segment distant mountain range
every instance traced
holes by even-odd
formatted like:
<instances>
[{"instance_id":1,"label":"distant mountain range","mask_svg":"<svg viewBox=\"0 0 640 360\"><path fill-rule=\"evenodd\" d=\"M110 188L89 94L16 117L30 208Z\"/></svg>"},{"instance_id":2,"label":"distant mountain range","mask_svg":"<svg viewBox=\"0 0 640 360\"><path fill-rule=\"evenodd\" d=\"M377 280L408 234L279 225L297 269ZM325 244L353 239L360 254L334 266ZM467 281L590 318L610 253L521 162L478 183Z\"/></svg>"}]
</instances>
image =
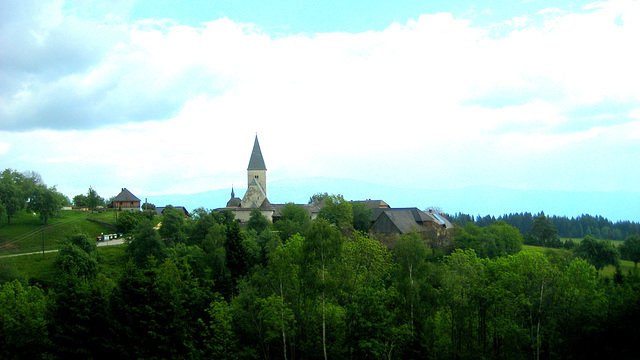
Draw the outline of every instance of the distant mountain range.
<instances>
[{"instance_id":1,"label":"distant mountain range","mask_svg":"<svg viewBox=\"0 0 640 360\"><path fill-rule=\"evenodd\" d=\"M538 213L542 210L548 215L575 217L585 214L602 216L612 221L625 220L640 222L640 193L630 192L582 192L562 191L518 190L488 186L472 186L463 188L438 190L423 188L405 188L380 185L358 180L335 178L316 177L278 180L268 183L268 197L271 203L307 203L312 195L321 192L332 194L341 194L348 200L382 199L393 207L416 207L423 209L434 206L442 209L445 213L454 214L459 212L474 215L499 215L524 212ZM190 211L199 207L212 209L224 207L230 198L231 188L214 190L193 194L177 194L138 196L144 201L145 197L150 202L160 207L168 204L184 206ZM236 195L241 199L246 189L235 189Z\"/></svg>"}]
</instances>

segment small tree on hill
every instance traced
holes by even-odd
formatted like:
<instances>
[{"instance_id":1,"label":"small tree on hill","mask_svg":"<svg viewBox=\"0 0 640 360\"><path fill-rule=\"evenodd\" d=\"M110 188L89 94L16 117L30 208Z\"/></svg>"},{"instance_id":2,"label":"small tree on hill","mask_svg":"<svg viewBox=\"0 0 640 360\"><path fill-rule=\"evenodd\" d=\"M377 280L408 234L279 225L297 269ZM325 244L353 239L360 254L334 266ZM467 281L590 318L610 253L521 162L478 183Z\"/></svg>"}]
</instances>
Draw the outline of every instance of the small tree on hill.
<instances>
[{"instance_id":1,"label":"small tree on hill","mask_svg":"<svg viewBox=\"0 0 640 360\"><path fill-rule=\"evenodd\" d=\"M631 235L626 238L624 242L620 247L620 252L623 258L630 261L634 262L634 266L637 270L637 265L640 260L640 235Z\"/></svg>"},{"instance_id":2,"label":"small tree on hill","mask_svg":"<svg viewBox=\"0 0 640 360\"><path fill-rule=\"evenodd\" d=\"M608 241L600 241L587 235L574 250L574 254L586 260L595 267L598 271L609 265L617 266L619 262L619 251Z\"/></svg>"},{"instance_id":3,"label":"small tree on hill","mask_svg":"<svg viewBox=\"0 0 640 360\"><path fill-rule=\"evenodd\" d=\"M559 247L562 245L557 236L557 230L550 219L546 217L544 213L541 213L535 217L533 225L531 229L528 233L525 239L527 244L548 247Z\"/></svg>"}]
</instances>

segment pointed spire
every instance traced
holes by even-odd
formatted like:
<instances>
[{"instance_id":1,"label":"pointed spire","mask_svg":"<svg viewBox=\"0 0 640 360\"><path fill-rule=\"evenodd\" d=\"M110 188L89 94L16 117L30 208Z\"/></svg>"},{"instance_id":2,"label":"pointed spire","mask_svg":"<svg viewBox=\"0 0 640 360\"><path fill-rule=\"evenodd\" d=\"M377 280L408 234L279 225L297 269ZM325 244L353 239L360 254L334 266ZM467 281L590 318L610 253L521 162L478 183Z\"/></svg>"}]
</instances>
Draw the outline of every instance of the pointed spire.
<instances>
[{"instance_id":1,"label":"pointed spire","mask_svg":"<svg viewBox=\"0 0 640 360\"><path fill-rule=\"evenodd\" d=\"M232 198L234 198L235 197L233 185L232 184L231 197Z\"/></svg>"},{"instance_id":2,"label":"pointed spire","mask_svg":"<svg viewBox=\"0 0 640 360\"><path fill-rule=\"evenodd\" d=\"M247 170L266 170L266 168L259 144L257 134L256 135L255 140L250 160L249 165Z\"/></svg>"}]
</instances>

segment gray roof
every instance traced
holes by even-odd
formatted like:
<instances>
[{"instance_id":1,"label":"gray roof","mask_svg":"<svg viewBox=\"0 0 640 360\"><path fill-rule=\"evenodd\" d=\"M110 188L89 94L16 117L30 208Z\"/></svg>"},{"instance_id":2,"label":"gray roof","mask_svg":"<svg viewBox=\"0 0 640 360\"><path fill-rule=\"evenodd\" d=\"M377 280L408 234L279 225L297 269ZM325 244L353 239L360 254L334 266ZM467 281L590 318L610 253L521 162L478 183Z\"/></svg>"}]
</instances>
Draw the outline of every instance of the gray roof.
<instances>
[{"instance_id":1,"label":"gray roof","mask_svg":"<svg viewBox=\"0 0 640 360\"><path fill-rule=\"evenodd\" d=\"M410 209L402 209L399 211L386 211L382 214L386 215L402 234L411 232L419 229L419 225L416 221L414 215Z\"/></svg>"},{"instance_id":2,"label":"gray roof","mask_svg":"<svg viewBox=\"0 0 640 360\"><path fill-rule=\"evenodd\" d=\"M452 226L450 222L443 216L438 214L422 211L417 208L378 208L373 210L371 218L374 224L383 213L402 231L403 231L408 229L409 219L415 225L422 225L430 222L450 229Z\"/></svg>"},{"instance_id":3,"label":"gray roof","mask_svg":"<svg viewBox=\"0 0 640 360\"><path fill-rule=\"evenodd\" d=\"M115 202L131 202L140 201L140 199L139 199L128 190L126 188L122 188L122 191L112 200Z\"/></svg>"},{"instance_id":4,"label":"gray roof","mask_svg":"<svg viewBox=\"0 0 640 360\"><path fill-rule=\"evenodd\" d=\"M270 202L267 197L266 197L259 208L261 210L275 210L275 208Z\"/></svg>"},{"instance_id":5,"label":"gray roof","mask_svg":"<svg viewBox=\"0 0 640 360\"><path fill-rule=\"evenodd\" d=\"M267 170L261 151L258 140L257 135L256 135L254 144L248 168L247 170Z\"/></svg>"},{"instance_id":6,"label":"gray roof","mask_svg":"<svg viewBox=\"0 0 640 360\"><path fill-rule=\"evenodd\" d=\"M349 202L354 203L363 203L367 209L369 209L390 208L390 207L387 203L382 200L374 200L369 199L365 200L354 200Z\"/></svg>"}]
</instances>

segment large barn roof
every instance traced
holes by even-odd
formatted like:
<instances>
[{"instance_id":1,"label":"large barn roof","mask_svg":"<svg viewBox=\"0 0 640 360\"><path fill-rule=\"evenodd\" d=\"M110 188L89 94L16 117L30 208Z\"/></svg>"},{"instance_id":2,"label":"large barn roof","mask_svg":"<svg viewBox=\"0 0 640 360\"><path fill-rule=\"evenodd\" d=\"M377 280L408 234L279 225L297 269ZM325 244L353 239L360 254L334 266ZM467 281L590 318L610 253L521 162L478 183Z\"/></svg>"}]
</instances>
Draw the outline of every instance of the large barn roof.
<instances>
[{"instance_id":1,"label":"large barn roof","mask_svg":"<svg viewBox=\"0 0 640 360\"><path fill-rule=\"evenodd\" d=\"M141 201L127 189L122 187L122 191L112 200L115 202L128 202Z\"/></svg>"}]
</instances>

